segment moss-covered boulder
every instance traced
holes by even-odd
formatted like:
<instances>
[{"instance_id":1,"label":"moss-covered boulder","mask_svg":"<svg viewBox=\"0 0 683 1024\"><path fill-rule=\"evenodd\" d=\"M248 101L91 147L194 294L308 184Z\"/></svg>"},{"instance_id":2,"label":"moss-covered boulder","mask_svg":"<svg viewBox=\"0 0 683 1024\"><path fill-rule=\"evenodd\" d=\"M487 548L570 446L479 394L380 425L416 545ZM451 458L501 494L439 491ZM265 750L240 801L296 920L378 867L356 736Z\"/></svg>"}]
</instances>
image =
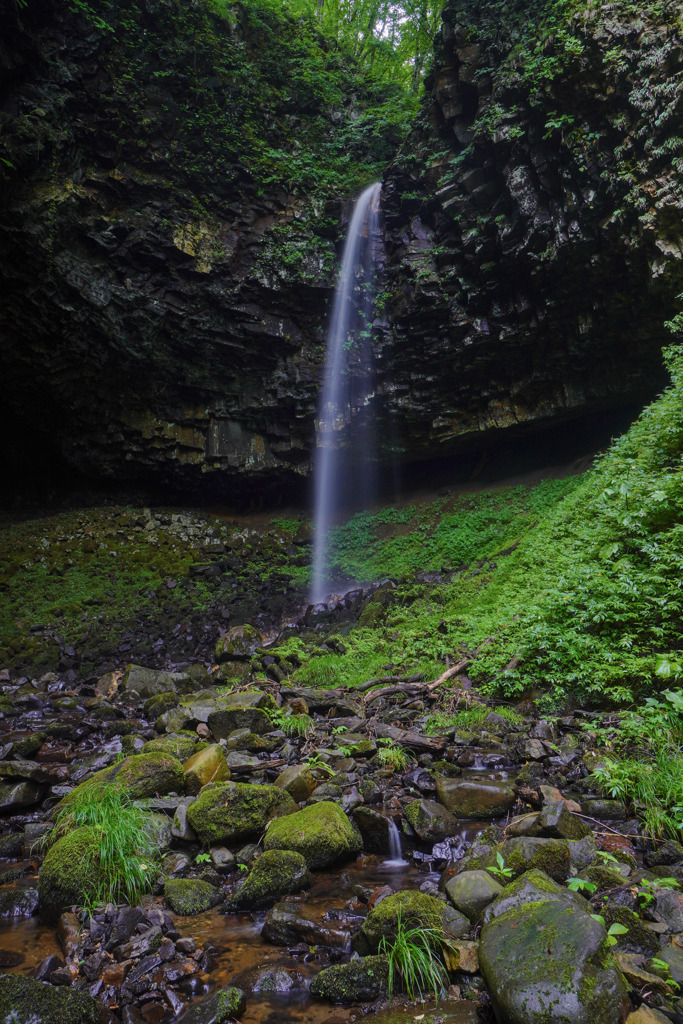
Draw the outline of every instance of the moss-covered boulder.
<instances>
[{"instance_id":1,"label":"moss-covered boulder","mask_svg":"<svg viewBox=\"0 0 683 1024\"><path fill-rule=\"evenodd\" d=\"M308 799L316 788L317 783L307 765L292 765L284 770L275 781L275 785L289 793L295 801L299 803Z\"/></svg>"},{"instance_id":2,"label":"moss-covered boulder","mask_svg":"<svg viewBox=\"0 0 683 1024\"><path fill-rule=\"evenodd\" d=\"M478 921L482 913L491 902L503 892L503 887L486 871L479 870L475 871L466 871L450 879L445 886L445 891L449 899L455 908L473 922Z\"/></svg>"},{"instance_id":3,"label":"moss-covered boulder","mask_svg":"<svg viewBox=\"0 0 683 1024\"><path fill-rule=\"evenodd\" d=\"M312 881L306 861L302 855L293 851L279 850L267 850L256 862L253 868L241 887L231 901L231 905L236 910L264 909L271 906L285 895L293 894L310 887Z\"/></svg>"},{"instance_id":4,"label":"moss-covered boulder","mask_svg":"<svg viewBox=\"0 0 683 1024\"><path fill-rule=\"evenodd\" d=\"M222 1024L239 1019L246 1008L246 997L243 990L235 986L230 986L210 995L186 1011L179 1019L177 1024Z\"/></svg>"},{"instance_id":5,"label":"moss-covered boulder","mask_svg":"<svg viewBox=\"0 0 683 1024\"><path fill-rule=\"evenodd\" d=\"M221 899L221 894L214 886L200 879L169 879L166 883L164 889L164 895L174 913L185 916L195 915L206 911L217 905Z\"/></svg>"},{"instance_id":6,"label":"moss-covered boulder","mask_svg":"<svg viewBox=\"0 0 683 1024\"><path fill-rule=\"evenodd\" d=\"M535 867L560 883L566 881L570 868L570 853L568 843L562 840L545 839L533 837L517 837L508 840L480 855L466 857L458 864L459 870L477 870L497 867L497 855L501 855L507 868L512 871L512 877L517 877Z\"/></svg>"},{"instance_id":7,"label":"moss-covered boulder","mask_svg":"<svg viewBox=\"0 0 683 1024\"><path fill-rule=\"evenodd\" d=\"M185 792L190 795L198 794L202 787L212 782L224 782L230 780L231 774L222 749L219 744L211 744L191 756L183 766Z\"/></svg>"},{"instance_id":8,"label":"moss-covered boulder","mask_svg":"<svg viewBox=\"0 0 683 1024\"><path fill-rule=\"evenodd\" d=\"M253 626L246 624L232 627L220 636L216 644L215 651L216 660L220 663L227 661L248 661L263 642L261 635Z\"/></svg>"},{"instance_id":9,"label":"moss-covered boulder","mask_svg":"<svg viewBox=\"0 0 683 1024\"><path fill-rule=\"evenodd\" d=\"M173 691L166 691L166 692L154 695L147 700L143 706L143 711L148 721L154 721L161 715L177 707L180 700L179 696Z\"/></svg>"},{"instance_id":10,"label":"moss-covered boulder","mask_svg":"<svg viewBox=\"0 0 683 1024\"><path fill-rule=\"evenodd\" d=\"M226 739L235 731L244 729L253 734L260 735L272 731L274 727L271 720L264 710L258 707L246 707L237 705L217 708L209 714L207 724L213 735L217 740Z\"/></svg>"},{"instance_id":11,"label":"moss-covered boulder","mask_svg":"<svg viewBox=\"0 0 683 1024\"><path fill-rule=\"evenodd\" d=\"M359 933L354 936L353 947L363 955L376 952L382 939L392 940L396 936L399 919L405 928L419 927L436 929L444 937L456 939L466 934L470 931L470 922L460 913L451 906L432 896L418 891L401 890L382 900L371 912L366 919Z\"/></svg>"},{"instance_id":12,"label":"moss-covered boulder","mask_svg":"<svg viewBox=\"0 0 683 1024\"><path fill-rule=\"evenodd\" d=\"M538 815L530 834L535 836L564 839L574 841L578 841L592 834L591 828L576 815L570 812L564 800L557 800L546 804Z\"/></svg>"},{"instance_id":13,"label":"moss-covered boulder","mask_svg":"<svg viewBox=\"0 0 683 1024\"><path fill-rule=\"evenodd\" d=\"M187 761L195 752L197 741L197 736L188 734L168 734L146 742L141 749L141 754L156 753L163 753L168 754L182 762Z\"/></svg>"},{"instance_id":14,"label":"moss-covered boulder","mask_svg":"<svg viewBox=\"0 0 683 1024\"><path fill-rule=\"evenodd\" d=\"M421 840L433 843L441 841L456 834L458 827L457 818L438 802L426 799L416 799L407 805L404 810L405 817L414 831Z\"/></svg>"},{"instance_id":15,"label":"moss-covered boulder","mask_svg":"<svg viewBox=\"0 0 683 1024\"><path fill-rule=\"evenodd\" d=\"M124 791L134 800L184 792L184 776L182 763L175 757L169 754L157 751L132 755L109 768L103 769L84 781L62 800L58 807L65 808L84 787L113 786Z\"/></svg>"},{"instance_id":16,"label":"moss-covered boulder","mask_svg":"<svg viewBox=\"0 0 683 1024\"><path fill-rule=\"evenodd\" d=\"M436 790L437 800L447 808L450 812L458 817L482 819L496 818L506 814L514 802L516 793L513 787L504 783L485 780L438 777L436 781Z\"/></svg>"},{"instance_id":17,"label":"moss-covered boulder","mask_svg":"<svg viewBox=\"0 0 683 1024\"><path fill-rule=\"evenodd\" d=\"M270 820L281 815L287 815L296 810L296 804L288 794L274 785L256 785L228 782L207 785L188 809L187 818L198 837L205 846L220 844L228 845L259 837Z\"/></svg>"},{"instance_id":18,"label":"moss-covered boulder","mask_svg":"<svg viewBox=\"0 0 683 1024\"><path fill-rule=\"evenodd\" d=\"M608 903L600 912L603 916L608 928L613 924L618 924L626 928L626 932L615 936L616 940L616 948L627 953L642 954L650 957L659 955L660 945L658 936L629 908L612 903Z\"/></svg>"},{"instance_id":19,"label":"moss-covered boulder","mask_svg":"<svg viewBox=\"0 0 683 1024\"><path fill-rule=\"evenodd\" d=\"M584 897L557 883L543 872L533 868L505 886L493 902L488 905L482 914L485 923L512 910L534 902L556 902L565 907L577 907L590 913L590 906ZM471 872L466 872L458 877L464 877Z\"/></svg>"},{"instance_id":20,"label":"moss-covered boulder","mask_svg":"<svg viewBox=\"0 0 683 1024\"><path fill-rule=\"evenodd\" d=\"M49 850L40 869L38 886L41 911L52 918L74 905L81 905L86 899L94 896L100 886L106 882L106 877L100 866L99 859L100 837L97 828L83 827L74 830L57 841Z\"/></svg>"},{"instance_id":21,"label":"moss-covered boulder","mask_svg":"<svg viewBox=\"0 0 683 1024\"><path fill-rule=\"evenodd\" d=\"M389 971L388 962L386 956L368 956L361 959L351 960L349 963L330 967L321 971L312 981L310 991L313 996L335 1003L351 1003L374 1000L387 995L388 991Z\"/></svg>"},{"instance_id":22,"label":"moss-covered boulder","mask_svg":"<svg viewBox=\"0 0 683 1024\"><path fill-rule=\"evenodd\" d=\"M266 850L290 850L302 854L310 868L321 868L338 863L358 854L362 848L362 839L357 829L338 805L330 801L323 801L270 823L263 842Z\"/></svg>"},{"instance_id":23,"label":"moss-covered boulder","mask_svg":"<svg viewBox=\"0 0 683 1024\"><path fill-rule=\"evenodd\" d=\"M508 911L485 925L480 935L479 958L481 971L486 983L497 1020L509 1024L619 1024L627 1008L626 985L607 944L605 928L584 909L552 901L536 901Z\"/></svg>"},{"instance_id":24,"label":"moss-covered boulder","mask_svg":"<svg viewBox=\"0 0 683 1024\"><path fill-rule=\"evenodd\" d=\"M53 986L20 974L0 975L0 1024L107 1024L113 1019L105 1007L88 994L71 988Z\"/></svg>"},{"instance_id":25,"label":"moss-covered boulder","mask_svg":"<svg viewBox=\"0 0 683 1024\"><path fill-rule=\"evenodd\" d=\"M171 692L191 692L193 685L190 675L162 670L155 670L130 663L126 668L121 685L124 690L133 691L143 698L148 698Z\"/></svg>"}]
</instances>

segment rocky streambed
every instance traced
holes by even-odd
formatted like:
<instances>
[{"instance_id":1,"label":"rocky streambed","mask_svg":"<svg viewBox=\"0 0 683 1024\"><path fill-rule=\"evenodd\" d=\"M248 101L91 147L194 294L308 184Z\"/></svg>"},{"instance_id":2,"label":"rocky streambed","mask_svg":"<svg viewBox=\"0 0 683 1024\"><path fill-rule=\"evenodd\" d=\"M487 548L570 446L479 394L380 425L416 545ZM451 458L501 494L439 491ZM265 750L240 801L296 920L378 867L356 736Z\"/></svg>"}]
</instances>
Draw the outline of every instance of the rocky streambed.
<instances>
[{"instance_id":1,"label":"rocky streambed","mask_svg":"<svg viewBox=\"0 0 683 1024\"><path fill-rule=\"evenodd\" d=\"M220 638L217 663L164 672L137 665L80 681L51 672L39 678L0 675L0 805L4 821L0 842L0 1020L209 1024L235 1019L250 1024L287 1020L348 1022L370 1013L381 1024L410 1019L452 1024L633 1023L683 1020L677 987L683 975L683 846L645 839L633 807L596 795L590 773L601 758L592 716L581 711L548 721L524 716L524 709L482 708L476 725L426 732L427 719L452 684L430 689L420 682L360 689L295 687L267 650L255 655L253 631L237 627ZM64 814L89 791L116 793L143 813L149 854L150 890L133 906L93 901L102 881L101 832ZM447 976L438 1006L410 1002L397 977L390 997L388 950L400 929L417 928L443 938ZM450 702L477 700L464 691L451 690Z\"/></svg>"}]
</instances>

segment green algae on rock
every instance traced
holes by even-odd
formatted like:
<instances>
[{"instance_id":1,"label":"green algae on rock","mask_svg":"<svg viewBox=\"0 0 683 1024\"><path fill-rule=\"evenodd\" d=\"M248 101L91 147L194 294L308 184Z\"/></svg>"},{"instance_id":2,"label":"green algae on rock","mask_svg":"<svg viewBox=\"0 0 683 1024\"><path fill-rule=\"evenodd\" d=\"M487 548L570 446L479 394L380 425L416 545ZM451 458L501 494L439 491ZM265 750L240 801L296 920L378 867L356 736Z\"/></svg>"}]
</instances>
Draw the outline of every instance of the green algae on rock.
<instances>
[{"instance_id":1,"label":"green algae on rock","mask_svg":"<svg viewBox=\"0 0 683 1024\"><path fill-rule=\"evenodd\" d=\"M626 985L607 944L605 927L581 907L539 900L508 911L485 925L480 936L479 956L481 971L488 988L496 1018L509 1024L613 1024L621 1024L624 1009L628 1006Z\"/></svg>"},{"instance_id":2,"label":"green algae on rock","mask_svg":"<svg viewBox=\"0 0 683 1024\"><path fill-rule=\"evenodd\" d=\"M258 837L271 819L283 815L287 815L296 810L296 804L289 795L274 785L253 785L245 783L221 782L207 785L187 810L187 819L203 845L231 844Z\"/></svg>"},{"instance_id":3,"label":"green algae on rock","mask_svg":"<svg viewBox=\"0 0 683 1024\"><path fill-rule=\"evenodd\" d=\"M285 895L295 894L311 886L312 881L305 858L299 853L286 850L267 850L258 859L242 886L231 899L231 906L237 910L264 909L271 906Z\"/></svg>"},{"instance_id":4,"label":"green algae on rock","mask_svg":"<svg viewBox=\"0 0 683 1024\"><path fill-rule=\"evenodd\" d=\"M246 997L243 990L235 986L230 986L210 995L197 1004L189 1008L178 1020L178 1024L224 1024L239 1018L246 1008Z\"/></svg>"},{"instance_id":5,"label":"green algae on rock","mask_svg":"<svg viewBox=\"0 0 683 1024\"><path fill-rule=\"evenodd\" d=\"M184 776L182 764L177 758L167 753L157 751L132 755L109 768L103 769L84 781L61 801L60 808L65 807L83 787L112 786L124 791L133 800L143 799L155 796L162 796L172 793L184 793Z\"/></svg>"},{"instance_id":6,"label":"green algae on rock","mask_svg":"<svg viewBox=\"0 0 683 1024\"><path fill-rule=\"evenodd\" d=\"M358 854L362 848L362 839L357 829L337 803L325 800L270 823L264 841L265 850L291 850L302 854L310 868L321 868L335 864Z\"/></svg>"},{"instance_id":7,"label":"green algae on rock","mask_svg":"<svg viewBox=\"0 0 683 1024\"><path fill-rule=\"evenodd\" d=\"M222 749L219 744L212 744L190 756L183 766L185 793L193 795L199 793L202 787L212 782L222 782L230 780L231 774Z\"/></svg>"},{"instance_id":8,"label":"green algae on rock","mask_svg":"<svg viewBox=\"0 0 683 1024\"><path fill-rule=\"evenodd\" d=\"M58 987L40 982L23 975L0 975L0 1021L4 1024L107 1024L113 1020L107 1008L87 993L78 991L68 987Z\"/></svg>"},{"instance_id":9,"label":"green algae on rock","mask_svg":"<svg viewBox=\"0 0 683 1024\"><path fill-rule=\"evenodd\" d=\"M389 967L387 958L383 955L373 955L324 969L312 980L310 991L313 996L335 1003L350 1003L375 1000L388 993Z\"/></svg>"},{"instance_id":10,"label":"green algae on rock","mask_svg":"<svg viewBox=\"0 0 683 1024\"><path fill-rule=\"evenodd\" d=\"M515 799L515 791L513 787L502 783L476 779L456 780L437 776L436 783L437 800L449 811L459 817L472 818L493 818L502 816L509 810Z\"/></svg>"},{"instance_id":11,"label":"green algae on rock","mask_svg":"<svg viewBox=\"0 0 683 1024\"><path fill-rule=\"evenodd\" d=\"M74 905L81 905L97 893L99 887L107 880L100 866L98 853L100 845L99 829L91 827L83 827L74 830L55 842L48 852L40 869L38 885L41 911L50 916L55 916Z\"/></svg>"},{"instance_id":12,"label":"green algae on rock","mask_svg":"<svg viewBox=\"0 0 683 1024\"><path fill-rule=\"evenodd\" d=\"M164 895L174 913L185 916L195 915L203 912L218 904L221 898L220 894L215 887L200 879L169 879L164 885Z\"/></svg>"}]
</instances>

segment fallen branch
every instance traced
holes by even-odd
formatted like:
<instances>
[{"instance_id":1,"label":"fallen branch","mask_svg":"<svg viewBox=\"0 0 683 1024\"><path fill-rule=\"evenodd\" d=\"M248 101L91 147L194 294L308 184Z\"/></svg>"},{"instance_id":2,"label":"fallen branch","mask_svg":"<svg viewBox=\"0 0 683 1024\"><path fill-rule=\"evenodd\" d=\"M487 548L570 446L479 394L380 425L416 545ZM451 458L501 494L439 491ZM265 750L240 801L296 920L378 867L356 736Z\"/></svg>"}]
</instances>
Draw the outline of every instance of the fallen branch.
<instances>
[{"instance_id":1,"label":"fallen branch","mask_svg":"<svg viewBox=\"0 0 683 1024\"><path fill-rule=\"evenodd\" d=\"M403 683L408 684L422 681L424 677L423 672L409 676L394 675L374 678L352 689L358 692L364 692L376 685Z\"/></svg>"}]
</instances>

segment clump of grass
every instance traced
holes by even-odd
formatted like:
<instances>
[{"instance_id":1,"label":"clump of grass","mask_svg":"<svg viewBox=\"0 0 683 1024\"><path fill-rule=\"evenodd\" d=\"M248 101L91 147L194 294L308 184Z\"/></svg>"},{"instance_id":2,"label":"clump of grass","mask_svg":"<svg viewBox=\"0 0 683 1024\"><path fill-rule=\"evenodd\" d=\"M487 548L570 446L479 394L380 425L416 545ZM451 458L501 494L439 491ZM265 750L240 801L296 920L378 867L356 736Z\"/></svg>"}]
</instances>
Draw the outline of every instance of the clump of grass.
<instances>
[{"instance_id":1,"label":"clump of grass","mask_svg":"<svg viewBox=\"0 0 683 1024\"><path fill-rule=\"evenodd\" d=\"M380 765L384 768L389 768L394 771L405 771L409 766L411 762L410 754L403 747L392 747L380 749L377 754L377 758Z\"/></svg>"},{"instance_id":2,"label":"clump of grass","mask_svg":"<svg viewBox=\"0 0 683 1024\"><path fill-rule=\"evenodd\" d=\"M308 714L296 714L292 713L288 714L280 708L267 711L268 716L275 728L284 732L286 736L290 737L295 736L306 736L313 730L313 720Z\"/></svg>"},{"instance_id":3,"label":"clump of grass","mask_svg":"<svg viewBox=\"0 0 683 1024\"><path fill-rule=\"evenodd\" d=\"M389 971L388 979L389 995L392 996L398 979L410 999L424 1002L426 997L433 995L437 1000L444 996L448 983L448 974L442 958L445 950L449 945L437 929L420 925L408 928L404 925L399 912L395 935L392 940L383 935L379 945L378 952L387 956Z\"/></svg>"},{"instance_id":4,"label":"clump of grass","mask_svg":"<svg viewBox=\"0 0 683 1024\"><path fill-rule=\"evenodd\" d=\"M522 716L511 708L503 706L497 707L490 707L486 705L478 705L471 708L449 714L445 712L436 712L427 719L424 730L426 734L431 735L454 728L463 729L469 729L484 722L489 713L494 712L511 723L518 723L522 721Z\"/></svg>"},{"instance_id":5,"label":"clump of grass","mask_svg":"<svg viewBox=\"0 0 683 1024\"><path fill-rule=\"evenodd\" d=\"M91 855L98 858L102 879L94 893L87 899L86 910L112 902L125 902L133 906L151 887L157 870L153 833L146 814L134 805L126 794L111 786L93 785L78 789L56 816L54 826L47 841L51 843L75 828L90 826L98 832L99 845Z\"/></svg>"}]
</instances>

